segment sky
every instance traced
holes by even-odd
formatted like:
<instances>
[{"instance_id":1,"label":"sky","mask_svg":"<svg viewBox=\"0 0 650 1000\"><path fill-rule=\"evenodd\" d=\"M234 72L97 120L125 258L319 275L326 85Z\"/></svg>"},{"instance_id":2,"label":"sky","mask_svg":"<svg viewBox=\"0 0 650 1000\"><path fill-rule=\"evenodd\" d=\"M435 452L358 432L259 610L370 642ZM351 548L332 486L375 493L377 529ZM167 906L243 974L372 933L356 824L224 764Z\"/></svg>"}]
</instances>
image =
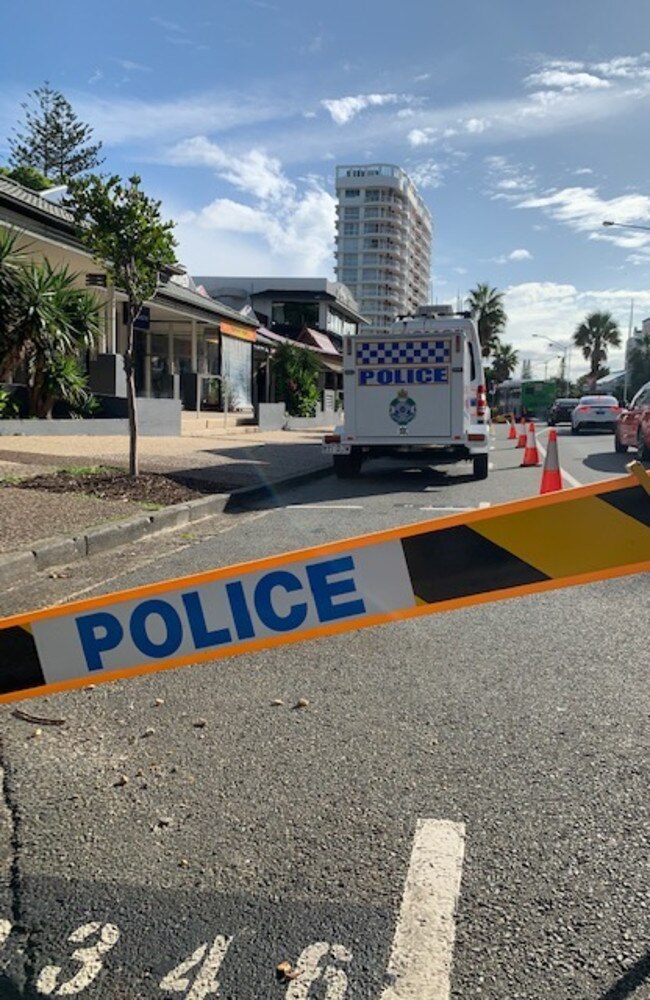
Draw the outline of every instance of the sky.
<instances>
[{"instance_id":1,"label":"sky","mask_svg":"<svg viewBox=\"0 0 650 1000\"><path fill-rule=\"evenodd\" d=\"M404 167L415 180L433 216L432 301L455 303L480 281L504 291L508 323L504 338L532 363L535 377L558 373L560 345L568 344L577 324L593 309L612 311L626 337L633 299L635 324L650 315L650 232L602 227L603 220L650 227L650 51L650 3L646 0L459 0L444 4L421 0L356 4L339 0L187 0L183 5L166 0L23 2L3 0L0 39L0 164L8 159L7 139L24 118L20 102L45 80L62 92L103 143L104 172L141 175L145 191L161 200L163 216L175 219L179 258L192 274L334 277L335 168L338 164L391 163ZM572 349L571 372L576 376L587 369L577 349ZM622 351L613 351L608 359L612 370L622 367Z\"/></svg>"}]
</instances>

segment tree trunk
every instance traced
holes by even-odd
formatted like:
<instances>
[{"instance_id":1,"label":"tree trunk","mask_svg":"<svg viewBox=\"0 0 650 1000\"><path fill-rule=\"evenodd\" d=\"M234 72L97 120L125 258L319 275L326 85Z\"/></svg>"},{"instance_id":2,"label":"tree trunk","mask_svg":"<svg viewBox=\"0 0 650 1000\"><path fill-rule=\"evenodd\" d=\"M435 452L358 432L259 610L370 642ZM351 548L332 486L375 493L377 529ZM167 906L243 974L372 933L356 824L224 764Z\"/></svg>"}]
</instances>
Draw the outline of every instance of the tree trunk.
<instances>
[{"instance_id":1,"label":"tree trunk","mask_svg":"<svg viewBox=\"0 0 650 1000\"><path fill-rule=\"evenodd\" d=\"M127 349L124 356L124 365L127 384L127 399L129 426L129 475L136 478L139 474L138 443L138 426L133 357L134 347L134 326L135 318L130 315Z\"/></svg>"}]
</instances>

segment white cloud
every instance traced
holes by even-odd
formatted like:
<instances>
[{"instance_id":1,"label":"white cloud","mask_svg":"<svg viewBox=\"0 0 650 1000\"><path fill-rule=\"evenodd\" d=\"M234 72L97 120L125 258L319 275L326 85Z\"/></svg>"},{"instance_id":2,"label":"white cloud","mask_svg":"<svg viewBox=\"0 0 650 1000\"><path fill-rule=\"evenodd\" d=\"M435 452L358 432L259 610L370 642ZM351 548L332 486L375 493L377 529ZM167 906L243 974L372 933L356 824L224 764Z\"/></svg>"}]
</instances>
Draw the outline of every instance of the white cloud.
<instances>
[{"instance_id":1,"label":"white cloud","mask_svg":"<svg viewBox=\"0 0 650 1000\"><path fill-rule=\"evenodd\" d=\"M513 250L508 256L508 260L513 261L523 261L532 259L532 254L527 250L522 248Z\"/></svg>"},{"instance_id":2,"label":"white cloud","mask_svg":"<svg viewBox=\"0 0 650 1000\"><path fill-rule=\"evenodd\" d=\"M254 148L243 154L232 155L203 136L198 136L180 143L169 152L169 161L175 164L193 166L199 165L213 167L219 176L241 190L251 194L260 200L275 199L291 196L294 189L293 185L283 174L281 161L266 154L264 150Z\"/></svg>"},{"instance_id":3,"label":"white cloud","mask_svg":"<svg viewBox=\"0 0 650 1000\"><path fill-rule=\"evenodd\" d=\"M103 72L98 68L96 68L92 75L88 80L88 85L92 85L99 81L103 78Z\"/></svg>"},{"instance_id":4,"label":"white cloud","mask_svg":"<svg viewBox=\"0 0 650 1000\"><path fill-rule=\"evenodd\" d=\"M326 99L321 101L321 105L328 110L334 122L338 125L346 124L368 107L377 107L385 105L398 103L401 99L397 94L374 94L350 96L337 99Z\"/></svg>"},{"instance_id":5,"label":"white cloud","mask_svg":"<svg viewBox=\"0 0 650 1000\"><path fill-rule=\"evenodd\" d=\"M431 160L425 160L413 165L409 165L408 168L409 173L416 185L420 188L436 188L442 186L445 166L437 161Z\"/></svg>"},{"instance_id":6,"label":"white cloud","mask_svg":"<svg viewBox=\"0 0 650 1000\"><path fill-rule=\"evenodd\" d=\"M429 72L425 72L414 77L414 82L423 82L429 79L431 75Z\"/></svg>"},{"instance_id":7,"label":"white cloud","mask_svg":"<svg viewBox=\"0 0 650 1000\"><path fill-rule=\"evenodd\" d=\"M579 168L574 171L575 176L586 175L591 175L594 173L593 169L586 167L582 168Z\"/></svg>"},{"instance_id":8,"label":"white cloud","mask_svg":"<svg viewBox=\"0 0 650 1000\"><path fill-rule=\"evenodd\" d=\"M274 100L254 94L226 96L207 92L168 101L144 101L133 99L100 99L88 94L71 95L75 109L82 120L92 122L96 136L107 145L116 145L132 141L145 142L155 138L171 141L179 137L233 128L281 119L299 113L298 103L291 100Z\"/></svg>"},{"instance_id":9,"label":"white cloud","mask_svg":"<svg viewBox=\"0 0 650 1000\"><path fill-rule=\"evenodd\" d=\"M128 59L116 58L113 61L127 72L145 72L147 73L152 72L151 67L145 65Z\"/></svg>"},{"instance_id":10,"label":"white cloud","mask_svg":"<svg viewBox=\"0 0 650 1000\"><path fill-rule=\"evenodd\" d=\"M583 72L569 72L563 69L546 69L529 75L524 82L529 87L539 87L556 88L564 92L587 89L605 89L611 86L610 82L592 74Z\"/></svg>"},{"instance_id":11,"label":"white cloud","mask_svg":"<svg viewBox=\"0 0 650 1000\"><path fill-rule=\"evenodd\" d=\"M629 194L607 199L601 197L596 188L571 187L522 198L516 206L522 209L539 209L555 220L565 224L580 232L592 232L601 231L603 220L610 219L623 223L636 223L650 221L650 197L642 194ZM650 233L631 234L611 229L607 232L597 233L600 237L621 246L640 246L650 241Z\"/></svg>"},{"instance_id":12,"label":"white cloud","mask_svg":"<svg viewBox=\"0 0 650 1000\"><path fill-rule=\"evenodd\" d=\"M647 314L650 310L650 291L646 293L625 289L603 289L579 291L573 284L561 284L550 282L528 282L507 287L505 294L505 307L508 318L506 338L520 352L541 362L551 360L558 352L539 337L533 338L533 333L551 338L561 344L570 344L574 330L588 313L595 310L610 311L624 332L627 328L631 298L640 311ZM586 371L588 367L577 348L571 348L571 376L575 378ZM607 364L613 371L622 367L623 350L610 351Z\"/></svg>"},{"instance_id":13,"label":"white cloud","mask_svg":"<svg viewBox=\"0 0 650 1000\"><path fill-rule=\"evenodd\" d=\"M471 134L479 134L485 131L490 127L490 123L489 119L483 118L469 118L463 123L466 131Z\"/></svg>"},{"instance_id":14,"label":"white cloud","mask_svg":"<svg viewBox=\"0 0 650 1000\"><path fill-rule=\"evenodd\" d=\"M408 134L407 138L409 142L413 147L417 147L425 145L429 145L435 142L437 130L433 129L413 129Z\"/></svg>"}]
</instances>

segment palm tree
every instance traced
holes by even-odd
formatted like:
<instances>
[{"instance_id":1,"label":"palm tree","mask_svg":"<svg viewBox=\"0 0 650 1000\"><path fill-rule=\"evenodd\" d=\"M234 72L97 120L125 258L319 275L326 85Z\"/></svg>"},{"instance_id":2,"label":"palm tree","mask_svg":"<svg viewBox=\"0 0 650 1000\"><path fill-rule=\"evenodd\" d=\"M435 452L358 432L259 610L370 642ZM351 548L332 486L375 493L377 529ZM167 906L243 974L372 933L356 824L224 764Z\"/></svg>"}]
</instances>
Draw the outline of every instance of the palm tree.
<instances>
[{"instance_id":1,"label":"palm tree","mask_svg":"<svg viewBox=\"0 0 650 1000\"><path fill-rule=\"evenodd\" d=\"M3 229L0 233L0 382L6 381L16 365L20 350L15 335L15 327L20 314L21 280L23 257L17 249L17 234Z\"/></svg>"},{"instance_id":2,"label":"palm tree","mask_svg":"<svg viewBox=\"0 0 650 1000\"><path fill-rule=\"evenodd\" d=\"M74 287L76 276L66 269L54 269L46 259L42 264L34 261L17 269L14 283L7 289L0 287L3 296L6 289L9 320L6 330L0 328L0 381L21 364L26 372L30 415L49 418L56 398L78 403L78 374L64 364L65 359L76 358L83 349L92 346L99 332L99 305L85 290ZM65 371L69 376L67 389Z\"/></svg>"},{"instance_id":3,"label":"palm tree","mask_svg":"<svg viewBox=\"0 0 650 1000\"><path fill-rule=\"evenodd\" d=\"M485 283L480 283L470 291L466 301L473 318L477 321L478 331L483 356L488 357L493 353L498 342L498 336L506 326L507 318L503 304L504 293L499 291Z\"/></svg>"},{"instance_id":4,"label":"palm tree","mask_svg":"<svg viewBox=\"0 0 650 1000\"><path fill-rule=\"evenodd\" d=\"M493 351L491 368L494 380L499 383L508 379L515 370L518 363L518 353L510 344L497 341Z\"/></svg>"},{"instance_id":5,"label":"palm tree","mask_svg":"<svg viewBox=\"0 0 650 1000\"><path fill-rule=\"evenodd\" d=\"M590 370L589 374L592 384L599 377L602 365L606 360L608 347L621 347L621 337L618 325L609 312L600 312L596 311L587 315L585 319L576 329L573 336L574 343L582 349L583 356L590 364Z\"/></svg>"}]
</instances>

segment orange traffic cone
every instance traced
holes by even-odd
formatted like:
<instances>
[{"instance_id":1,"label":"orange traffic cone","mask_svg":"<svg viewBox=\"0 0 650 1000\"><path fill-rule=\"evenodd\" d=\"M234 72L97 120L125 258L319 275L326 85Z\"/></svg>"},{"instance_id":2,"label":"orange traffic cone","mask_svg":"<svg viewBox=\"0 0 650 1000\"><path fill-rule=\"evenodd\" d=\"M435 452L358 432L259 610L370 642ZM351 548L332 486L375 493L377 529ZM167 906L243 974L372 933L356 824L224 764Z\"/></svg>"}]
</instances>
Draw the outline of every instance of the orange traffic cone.
<instances>
[{"instance_id":1,"label":"orange traffic cone","mask_svg":"<svg viewBox=\"0 0 650 1000\"><path fill-rule=\"evenodd\" d=\"M535 427L532 421L528 426L527 441L521 467L540 466L540 462L535 433Z\"/></svg>"},{"instance_id":2,"label":"orange traffic cone","mask_svg":"<svg viewBox=\"0 0 650 1000\"><path fill-rule=\"evenodd\" d=\"M516 440L518 436L517 433L513 416L510 416L508 419L509 428L507 440Z\"/></svg>"},{"instance_id":3,"label":"orange traffic cone","mask_svg":"<svg viewBox=\"0 0 650 1000\"><path fill-rule=\"evenodd\" d=\"M525 448L527 444L527 433L526 428L525 419L526 418L522 417L520 423L520 431L517 440L516 448Z\"/></svg>"},{"instance_id":4,"label":"orange traffic cone","mask_svg":"<svg viewBox=\"0 0 650 1000\"><path fill-rule=\"evenodd\" d=\"M541 483L540 494L542 494L563 489L563 485L558 455L557 432L553 427L549 432L547 453L544 465Z\"/></svg>"}]
</instances>

